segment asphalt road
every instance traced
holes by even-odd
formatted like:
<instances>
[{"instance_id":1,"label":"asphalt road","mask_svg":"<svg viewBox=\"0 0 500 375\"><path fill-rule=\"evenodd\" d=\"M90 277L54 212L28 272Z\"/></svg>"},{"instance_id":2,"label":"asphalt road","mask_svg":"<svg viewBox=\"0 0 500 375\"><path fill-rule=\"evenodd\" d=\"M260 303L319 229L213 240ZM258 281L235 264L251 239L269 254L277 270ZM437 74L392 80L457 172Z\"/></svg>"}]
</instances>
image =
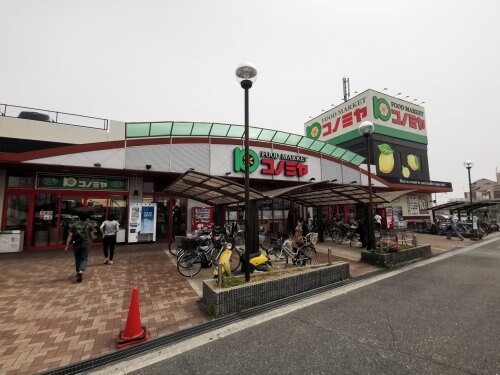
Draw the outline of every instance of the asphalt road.
<instances>
[{"instance_id":1,"label":"asphalt road","mask_svg":"<svg viewBox=\"0 0 500 375\"><path fill-rule=\"evenodd\" d=\"M360 374L499 374L500 368L500 237L496 236L439 261L427 262L376 282L335 296L223 337L136 371L132 374Z\"/></svg>"}]
</instances>

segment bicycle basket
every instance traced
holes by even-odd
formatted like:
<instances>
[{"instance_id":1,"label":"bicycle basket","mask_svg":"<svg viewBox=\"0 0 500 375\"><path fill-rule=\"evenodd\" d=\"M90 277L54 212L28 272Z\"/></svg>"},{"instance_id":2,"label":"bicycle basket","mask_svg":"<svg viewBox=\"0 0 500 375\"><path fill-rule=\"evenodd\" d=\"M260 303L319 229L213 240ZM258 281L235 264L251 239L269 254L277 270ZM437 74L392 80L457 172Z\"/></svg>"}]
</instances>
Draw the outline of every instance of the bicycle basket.
<instances>
[{"instance_id":1,"label":"bicycle basket","mask_svg":"<svg viewBox=\"0 0 500 375\"><path fill-rule=\"evenodd\" d=\"M316 244L318 238L318 234L319 233L311 232L306 235L306 243Z\"/></svg>"},{"instance_id":2,"label":"bicycle basket","mask_svg":"<svg viewBox=\"0 0 500 375\"><path fill-rule=\"evenodd\" d=\"M196 239L189 238L185 238L181 240L181 246L183 250L188 251L194 251L197 249L198 243Z\"/></svg>"},{"instance_id":3,"label":"bicycle basket","mask_svg":"<svg viewBox=\"0 0 500 375\"><path fill-rule=\"evenodd\" d=\"M186 239L188 237L184 236L175 236L175 242L177 249L182 248L182 240Z\"/></svg>"},{"instance_id":4,"label":"bicycle basket","mask_svg":"<svg viewBox=\"0 0 500 375\"><path fill-rule=\"evenodd\" d=\"M288 254L293 253L293 245L291 240L285 240L282 245L282 249Z\"/></svg>"}]
</instances>

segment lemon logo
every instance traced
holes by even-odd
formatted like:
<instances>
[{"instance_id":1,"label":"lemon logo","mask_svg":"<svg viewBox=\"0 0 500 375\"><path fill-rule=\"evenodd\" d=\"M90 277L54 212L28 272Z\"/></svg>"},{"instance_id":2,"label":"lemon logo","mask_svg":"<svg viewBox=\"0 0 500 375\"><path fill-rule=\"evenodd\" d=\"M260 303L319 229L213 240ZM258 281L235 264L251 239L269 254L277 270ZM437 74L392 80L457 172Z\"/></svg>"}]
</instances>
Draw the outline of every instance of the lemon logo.
<instances>
[{"instance_id":1,"label":"lemon logo","mask_svg":"<svg viewBox=\"0 0 500 375\"><path fill-rule=\"evenodd\" d=\"M234 171L236 172L245 171L245 150L237 147L234 150ZM258 166L260 161L258 156L256 152L250 149L249 150L249 156L248 167L249 173L254 172Z\"/></svg>"},{"instance_id":2,"label":"lemon logo","mask_svg":"<svg viewBox=\"0 0 500 375\"><path fill-rule=\"evenodd\" d=\"M407 157L408 166L412 169L410 170L416 171L420 170L420 163L419 158L417 155L409 154Z\"/></svg>"},{"instance_id":3,"label":"lemon logo","mask_svg":"<svg viewBox=\"0 0 500 375\"><path fill-rule=\"evenodd\" d=\"M380 99L375 96L373 98L373 104L374 116L376 119L380 119L384 121L388 121L392 115L389 103L385 99L381 98Z\"/></svg>"},{"instance_id":4,"label":"lemon logo","mask_svg":"<svg viewBox=\"0 0 500 375\"><path fill-rule=\"evenodd\" d=\"M321 125L317 122L314 123L306 128L306 134L308 138L311 138L315 140L319 138L321 135L321 129L322 131Z\"/></svg>"},{"instance_id":5,"label":"lemon logo","mask_svg":"<svg viewBox=\"0 0 500 375\"><path fill-rule=\"evenodd\" d=\"M402 173L403 177L408 178L410 177L410 171L408 167L404 166L402 168Z\"/></svg>"},{"instance_id":6,"label":"lemon logo","mask_svg":"<svg viewBox=\"0 0 500 375\"><path fill-rule=\"evenodd\" d=\"M379 168L380 172L385 173L391 173L394 168L395 161L394 160L394 150L387 144L380 144L378 147L380 151L380 153L378 163Z\"/></svg>"}]
</instances>

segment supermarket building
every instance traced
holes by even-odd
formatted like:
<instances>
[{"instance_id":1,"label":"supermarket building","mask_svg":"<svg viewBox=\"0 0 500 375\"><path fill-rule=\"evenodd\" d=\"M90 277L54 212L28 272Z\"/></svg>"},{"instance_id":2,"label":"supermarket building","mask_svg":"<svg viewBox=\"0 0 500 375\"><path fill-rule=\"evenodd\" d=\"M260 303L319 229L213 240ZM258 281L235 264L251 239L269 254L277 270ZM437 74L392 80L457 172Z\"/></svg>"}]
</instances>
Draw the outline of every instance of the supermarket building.
<instances>
[{"instance_id":1,"label":"supermarket building","mask_svg":"<svg viewBox=\"0 0 500 375\"><path fill-rule=\"evenodd\" d=\"M129 123L49 111L0 104L0 228L4 233L9 230L21 230L21 249L38 250L64 247L69 225L86 211L96 223L112 216L118 219L122 227L118 237L120 242L166 241L176 235L191 232L197 225L213 222L214 209L201 202L173 194L167 188L183 174L191 169L212 176L217 176L237 184L243 184L244 126L231 124L180 122L153 122ZM269 129L250 127L250 181L252 190L263 192L314 182L326 182L338 186L368 186L365 141L356 130L360 122L368 120L375 124L375 131L371 138L372 159L371 180L375 192L402 192L406 193L392 202L377 205L377 209L388 222L403 217L408 222L416 222L430 218L428 209L434 192L452 192L451 183L430 180L427 156L427 141L424 109L370 89L305 123L305 136ZM296 218L311 212L324 218L340 215L345 220L355 216L362 206L355 202L323 206L317 212L282 198L263 198L258 208L259 226L274 231L285 232L289 214ZM141 224L134 215L138 206L147 213L147 206L154 206L154 235L144 230L136 230ZM225 207L225 222L244 222L244 204Z\"/></svg>"}]
</instances>

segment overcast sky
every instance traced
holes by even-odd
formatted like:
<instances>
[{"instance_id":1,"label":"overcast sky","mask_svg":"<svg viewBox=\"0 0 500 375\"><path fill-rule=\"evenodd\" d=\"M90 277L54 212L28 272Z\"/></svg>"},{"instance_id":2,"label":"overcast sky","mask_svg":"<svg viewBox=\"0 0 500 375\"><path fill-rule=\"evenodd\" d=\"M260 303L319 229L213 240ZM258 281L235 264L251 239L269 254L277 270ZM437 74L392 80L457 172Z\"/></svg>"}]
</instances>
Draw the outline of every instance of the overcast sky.
<instances>
[{"instance_id":1,"label":"overcast sky","mask_svg":"<svg viewBox=\"0 0 500 375\"><path fill-rule=\"evenodd\" d=\"M486 178L496 180L495 170L500 167L500 61L500 28L498 24L500 0L427 0L415 1L367 0L345 1L284 0L220 1L198 0L86 1L56 0L0 0L0 103L47 109L125 121L194 121L244 124L243 91L236 81L234 72L239 62L250 61L258 68L258 79L250 93L250 125L304 134L305 121L342 102L342 77L350 77L351 92L361 92L370 88L393 95L400 92L425 108L428 133L429 166L432 180L453 182L454 192L437 198L461 197L468 188L467 172L462 163L467 159L473 160L472 179Z\"/></svg>"}]
</instances>

